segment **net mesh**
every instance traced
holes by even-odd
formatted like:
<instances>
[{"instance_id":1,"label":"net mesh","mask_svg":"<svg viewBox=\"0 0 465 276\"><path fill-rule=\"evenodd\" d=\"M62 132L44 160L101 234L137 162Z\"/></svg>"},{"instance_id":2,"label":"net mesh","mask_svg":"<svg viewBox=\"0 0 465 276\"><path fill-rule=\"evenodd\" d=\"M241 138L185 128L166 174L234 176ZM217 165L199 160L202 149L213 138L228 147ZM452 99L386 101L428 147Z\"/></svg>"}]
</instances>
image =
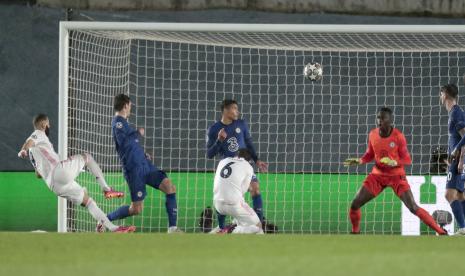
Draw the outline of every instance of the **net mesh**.
<instances>
[{"instance_id":1,"label":"net mesh","mask_svg":"<svg viewBox=\"0 0 465 276\"><path fill-rule=\"evenodd\" d=\"M239 102L242 118L247 121L260 159L269 162L270 173L258 173L264 204L265 217L285 233L347 233L350 229L347 212L351 200L372 165L346 169L341 162L348 157L358 157L365 152L368 131L375 127L375 115L378 108L385 105L394 108L396 126L405 134L414 164L407 168L407 174L424 176L424 183L418 184L419 193L416 200L424 204L436 204L440 199L435 192L443 186L431 182L430 161L432 149L447 144L447 114L439 105L439 86L449 82L459 83L464 74L465 34L390 33L272 33L126 31L70 31L69 50L68 155L85 151L91 153L101 166L111 187L128 192L111 136L112 102L116 94L127 93L135 104L129 123L145 129L146 133L142 143L156 165L166 171L177 187L178 207L178 226L187 231L199 231L198 218L205 207L212 205L213 171L218 160L206 159L206 135L208 127L220 118L218 106L224 98L234 98ZM362 232L391 234L402 232L402 209L400 202L389 189L362 209ZM163 194L147 186L148 193L141 216L127 219L126 224L133 223L143 232L165 231L167 226ZM129 198L105 200L92 177L85 173L77 179L106 212L130 202ZM67 218L69 231L93 231L96 225L84 209L69 205ZM317 83L306 80L302 75L304 64L314 61L323 65L323 79ZM422 226L421 231L431 233Z\"/></svg>"}]
</instances>

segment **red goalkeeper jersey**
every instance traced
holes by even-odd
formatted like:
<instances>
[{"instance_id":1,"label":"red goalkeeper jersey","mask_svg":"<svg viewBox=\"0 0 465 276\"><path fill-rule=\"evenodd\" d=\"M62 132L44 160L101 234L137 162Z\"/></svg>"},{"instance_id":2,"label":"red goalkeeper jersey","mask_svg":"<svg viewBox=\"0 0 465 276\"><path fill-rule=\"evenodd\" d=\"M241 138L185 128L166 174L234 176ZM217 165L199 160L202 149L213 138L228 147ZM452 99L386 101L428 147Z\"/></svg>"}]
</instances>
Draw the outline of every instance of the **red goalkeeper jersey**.
<instances>
[{"instance_id":1,"label":"red goalkeeper jersey","mask_svg":"<svg viewBox=\"0 0 465 276\"><path fill-rule=\"evenodd\" d=\"M381 137L379 133L379 127L370 131L368 141L368 146L367 150L361 159L363 164L370 162L374 159L375 161L375 165L372 170L372 174L378 175L389 176L405 175L404 165L410 165L412 160L408 151L405 137L400 130L393 128L393 129L389 137ZM379 161L384 157L388 157L393 160L396 160L398 165L394 167L387 166Z\"/></svg>"}]
</instances>

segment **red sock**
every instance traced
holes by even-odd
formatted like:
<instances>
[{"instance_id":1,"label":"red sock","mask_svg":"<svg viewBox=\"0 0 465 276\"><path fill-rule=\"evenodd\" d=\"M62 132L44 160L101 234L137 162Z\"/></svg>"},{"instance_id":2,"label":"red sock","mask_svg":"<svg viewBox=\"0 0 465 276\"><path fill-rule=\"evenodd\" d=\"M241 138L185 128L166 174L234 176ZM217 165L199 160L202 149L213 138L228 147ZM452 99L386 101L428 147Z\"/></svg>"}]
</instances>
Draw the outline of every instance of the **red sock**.
<instances>
[{"instance_id":1,"label":"red sock","mask_svg":"<svg viewBox=\"0 0 465 276\"><path fill-rule=\"evenodd\" d=\"M360 232L360 226L361 214L361 210L359 209L353 209L351 208L349 212L349 216L352 224L352 231L353 233L357 233Z\"/></svg>"},{"instance_id":2,"label":"red sock","mask_svg":"<svg viewBox=\"0 0 465 276\"><path fill-rule=\"evenodd\" d=\"M441 229L439 225L437 225L432 216L425 210L421 208L420 208L416 211L416 215L427 225L434 230L439 234L445 234L445 230Z\"/></svg>"}]
</instances>

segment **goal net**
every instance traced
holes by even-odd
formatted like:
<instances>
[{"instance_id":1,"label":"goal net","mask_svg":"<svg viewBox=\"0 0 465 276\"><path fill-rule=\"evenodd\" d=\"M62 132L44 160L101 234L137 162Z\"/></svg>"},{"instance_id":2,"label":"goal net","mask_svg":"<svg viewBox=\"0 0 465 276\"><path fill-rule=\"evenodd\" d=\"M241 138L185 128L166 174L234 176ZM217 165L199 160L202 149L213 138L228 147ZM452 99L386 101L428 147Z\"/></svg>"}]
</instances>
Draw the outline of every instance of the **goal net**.
<instances>
[{"instance_id":1,"label":"goal net","mask_svg":"<svg viewBox=\"0 0 465 276\"><path fill-rule=\"evenodd\" d=\"M111 122L113 115L113 97L120 93L127 93L134 104L130 124L145 128L145 137L141 143L156 165L166 171L177 188L178 212L178 226L188 232L200 232L198 221L203 209L212 205L213 170L220 159L209 160L206 156L206 134L208 127L220 118L219 105L224 98L233 98L239 102L241 115L248 123L260 159L269 162L269 173L258 173L266 220L277 225L280 233L348 233L351 229L347 213L351 201L372 165L349 169L342 166L342 161L349 157L358 157L365 153L368 131L375 127L376 110L381 106L393 107L395 115L395 126L405 133L413 161L407 172L416 201L431 213L437 210L451 211L444 200L445 175L431 161L433 149L447 145L447 114L439 104L439 87L448 82L462 84L465 61L465 35L458 27L422 26L279 25L100 23L62 22L60 44L60 153L62 157L82 152L90 152L102 168L110 185L128 194L124 199L105 200L95 180L88 173L82 173L77 180L107 213L131 201L111 134ZM432 234L404 208L391 190L387 188L380 196L362 208L361 229L363 233L388 234ZM149 187L142 214L117 223L135 224L141 232L167 231L164 194ZM95 223L85 209L59 200L59 231L94 231ZM303 69L308 62L319 62L323 69L323 79L314 83L304 78Z\"/></svg>"}]
</instances>

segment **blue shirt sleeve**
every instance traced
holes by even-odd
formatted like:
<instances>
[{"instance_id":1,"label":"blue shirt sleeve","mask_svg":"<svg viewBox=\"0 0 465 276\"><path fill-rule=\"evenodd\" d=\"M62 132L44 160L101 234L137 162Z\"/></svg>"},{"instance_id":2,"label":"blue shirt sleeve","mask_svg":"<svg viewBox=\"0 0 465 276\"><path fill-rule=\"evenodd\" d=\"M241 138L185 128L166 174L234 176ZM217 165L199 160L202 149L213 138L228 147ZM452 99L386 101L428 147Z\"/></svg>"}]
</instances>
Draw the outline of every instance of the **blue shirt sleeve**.
<instances>
[{"instance_id":1,"label":"blue shirt sleeve","mask_svg":"<svg viewBox=\"0 0 465 276\"><path fill-rule=\"evenodd\" d=\"M465 128L465 115L461 109L459 108L455 108L452 113L451 116L451 123L455 124L454 125L454 129L458 132L462 129ZM465 136L463 136L457 145L456 144L455 150L458 150L465 145Z\"/></svg>"},{"instance_id":2,"label":"blue shirt sleeve","mask_svg":"<svg viewBox=\"0 0 465 276\"><path fill-rule=\"evenodd\" d=\"M117 150L123 145L126 139L126 130L125 132L124 122L118 121L116 121L113 127L115 141L117 148Z\"/></svg>"},{"instance_id":3,"label":"blue shirt sleeve","mask_svg":"<svg viewBox=\"0 0 465 276\"><path fill-rule=\"evenodd\" d=\"M133 135L138 135L138 131L130 126L129 125L126 120L119 120L115 123L114 130L115 138L117 146L120 147L125 143L126 139L132 136Z\"/></svg>"},{"instance_id":4,"label":"blue shirt sleeve","mask_svg":"<svg viewBox=\"0 0 465 276\"><path fill-rule=\"evenodd\" d=\"M221 148L221 141L218 140L217 137L218 134L216 130L215 125L213 125L208 129L207 136L207 146L206 144L207 150L207 157L210 158L214 158L216 154L217 155Z\"/></svg>"},{"instance_id":5,"label":"blue shirt sleeve","mask_svg":"<svg viewBox=\"0 0 465 276\"><path fill-rule=\"evenodd\" d=\"M245 121L241 121L243 122L242 128L243 128L245 142L246 146L250 153L254 162L257 162L258 158L255 148L252 141L251 135L249 131L248 127Z\"/></svg>"},{"instance_id":6,"label":"blue shirt sleeve","mask_svg":"<svg viewBox=\"0 0 465 276\"><path fill-rule=\"evenodd\" d=\"M459 108L457 107L452 111L451 118L452 124L454 124L454 127L457 132L464 128L465 128L465 124L464 115L463 111Z\"/></svg>"}]
</instances>

